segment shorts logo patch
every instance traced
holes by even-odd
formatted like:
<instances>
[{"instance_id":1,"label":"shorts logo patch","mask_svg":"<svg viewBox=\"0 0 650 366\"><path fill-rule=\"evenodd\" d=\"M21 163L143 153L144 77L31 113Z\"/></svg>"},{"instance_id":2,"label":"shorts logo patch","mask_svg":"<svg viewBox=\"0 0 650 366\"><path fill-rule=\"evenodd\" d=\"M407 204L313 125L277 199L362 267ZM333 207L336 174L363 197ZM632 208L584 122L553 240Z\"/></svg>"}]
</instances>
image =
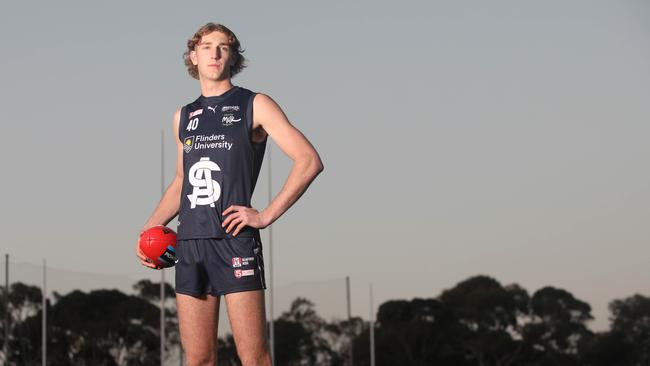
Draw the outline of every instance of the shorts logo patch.
<instances>
[{"instance_id":1,"label":"shorts logo patch","mask_svg":"<svg viewBox=\"0 0 650 366\"><path fill-rule=\"evenodd\" d=\"M240 278L244 276L253 276L254 274L254 270L252 269L247 270L235 269L234 271L234 275L236 278Z\"/></svg>"},{"instance_id":2,"label":"shorts logo patch","mask_svg":"<svg viewBox=\"0 0 650 366\"><path fill-rule=\"evenodd\" d=\"M232 266L235 267L241 267L242 265L241 261L241 257L233 257L232 260Z\"/></svg>"}]
</instances>

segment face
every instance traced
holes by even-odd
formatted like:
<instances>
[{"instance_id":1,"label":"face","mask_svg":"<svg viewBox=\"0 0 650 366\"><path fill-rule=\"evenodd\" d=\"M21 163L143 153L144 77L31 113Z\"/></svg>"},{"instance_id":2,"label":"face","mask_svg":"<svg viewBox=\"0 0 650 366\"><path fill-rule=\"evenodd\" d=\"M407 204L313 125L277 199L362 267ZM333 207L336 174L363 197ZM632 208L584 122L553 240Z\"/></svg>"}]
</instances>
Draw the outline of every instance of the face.
<instances>
[{"instance_id":1,"label":"face","mask_svg":"<svg viewBox=\"0 0 650 366\"><path fill-rule=\"evenodd\" d=\"M193 64L197 66L200 80L224 80L230 78L230 67L234 64L236 55L233 55L228 44L228 37L223 33L215 30L214 32L204 35L194 49L190 54L190 58Z\"/></svg>"}]
</instances>

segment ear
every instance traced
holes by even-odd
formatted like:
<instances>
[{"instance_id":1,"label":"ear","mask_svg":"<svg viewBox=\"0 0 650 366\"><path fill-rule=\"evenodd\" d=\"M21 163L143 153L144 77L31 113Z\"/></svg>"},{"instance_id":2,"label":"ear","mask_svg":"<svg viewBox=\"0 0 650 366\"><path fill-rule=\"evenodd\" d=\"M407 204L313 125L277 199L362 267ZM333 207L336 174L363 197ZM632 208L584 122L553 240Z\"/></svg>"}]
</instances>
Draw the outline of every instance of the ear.
<instances>
[{"instance_id":1,"label":"ear","mask_svg":"<svg viewBox=\"0 0 650 366\"><path fill-rule=\"evenodd\" d=\"M191 61L194 66L197 66L198 64L197 55L196 57L196 52L193 50L192 50L189 55Z\"/></svg>"}]
</instances>

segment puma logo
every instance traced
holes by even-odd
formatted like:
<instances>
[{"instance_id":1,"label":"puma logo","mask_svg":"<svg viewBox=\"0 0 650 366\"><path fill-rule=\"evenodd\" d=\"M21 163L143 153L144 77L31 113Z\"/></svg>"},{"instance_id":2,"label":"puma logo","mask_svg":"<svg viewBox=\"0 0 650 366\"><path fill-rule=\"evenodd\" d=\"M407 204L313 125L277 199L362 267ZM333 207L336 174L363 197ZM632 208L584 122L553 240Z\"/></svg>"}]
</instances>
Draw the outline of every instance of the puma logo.
<instances>
[{"instance_id":1,"label":"puma logo","mask_svg":"<svg viewBox=\"0 0 650 366\"><path fill-rule=\"evenodd\" d=\"M215 112L216 114L216 109L218 105L216 105L213 107L208 106L208 110L212 110L214 114Z\"/></svg>"}]
</instances>

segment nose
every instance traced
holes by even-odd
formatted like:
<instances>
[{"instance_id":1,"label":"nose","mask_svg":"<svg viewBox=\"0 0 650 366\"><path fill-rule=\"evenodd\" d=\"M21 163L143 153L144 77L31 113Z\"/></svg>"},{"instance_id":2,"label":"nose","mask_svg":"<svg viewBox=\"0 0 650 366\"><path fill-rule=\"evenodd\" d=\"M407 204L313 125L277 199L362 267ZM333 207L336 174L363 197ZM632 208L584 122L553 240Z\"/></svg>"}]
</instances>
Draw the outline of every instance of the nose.
<instances>
[{"instance_id":1,"label":"nose","mask_svg":"<svg viewBox=\"0 0 650 366\"><path fill-rule=\"evenodd\" d=\"M219 59L221 58L221 52L220 47L216 47L215 54L214 53L214 58L218 60Z\"/></svg>"}]
</instances>

